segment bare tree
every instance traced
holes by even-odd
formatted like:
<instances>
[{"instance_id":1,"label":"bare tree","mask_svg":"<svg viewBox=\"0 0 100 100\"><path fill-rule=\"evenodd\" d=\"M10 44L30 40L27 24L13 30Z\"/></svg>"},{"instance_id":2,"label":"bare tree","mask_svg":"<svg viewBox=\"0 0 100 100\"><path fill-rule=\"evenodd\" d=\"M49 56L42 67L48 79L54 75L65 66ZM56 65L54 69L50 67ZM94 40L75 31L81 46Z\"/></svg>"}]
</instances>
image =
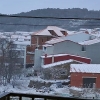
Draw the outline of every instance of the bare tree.
<instances>
[{"instance_id":1,"label":"bare tree","mask_svg":"<svg viewBox=\"0 0 100 100\"><path fill-rule=\"evenodd\" d=\"M19 60L17 59L21 59L20 58L19 54L20 56L20 51L16 50L16 47L13 48L13 44L14 45L12 41L10 39L10 41L6 39L2 39L1 37L0 42L0 75L3 79L3 84L10 83L10 81L12 78L13 77L16 75L18 75L20 67L20 66L22 63L23 62L18 62Z\"/></svg>"}]
</instances>

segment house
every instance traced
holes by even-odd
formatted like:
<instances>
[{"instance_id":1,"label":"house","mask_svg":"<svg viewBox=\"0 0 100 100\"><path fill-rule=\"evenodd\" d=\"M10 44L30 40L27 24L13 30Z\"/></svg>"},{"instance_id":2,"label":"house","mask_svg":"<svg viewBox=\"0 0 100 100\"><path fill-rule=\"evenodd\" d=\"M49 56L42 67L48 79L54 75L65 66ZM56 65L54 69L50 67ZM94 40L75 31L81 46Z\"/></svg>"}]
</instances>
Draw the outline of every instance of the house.
<instances>
[{"instance_id":1,"label":"house","mask_svg":"<svg viewBox=\"0 0 100 100\"><path fill-rule=\"evenodd\" d=\"M89 88L100 88L100 64L71 64L70 67L70 75L71 73L70 79L71 77L70 84L72 86L78 87Z\"/></svg>"},{"instance_id":2,"label":"house","mask_svg":"<svg viewBox=\"0 0 100 100\"><path fill-rule=\"evenodd\" d=\"M95 36L92 37L92 35L88 34L87 33L82 31L83 32L78 32L70 31L54 26L48 26L47 28L34 33L31 36L31 45L27 46L27 64L31 66L33 64L34 64L35 61L30 58L34 58L35 59L35 56L36 58L37 60L37 58L40 53L38 52L39 54L36 56L33 55L35 55L35 49L38 48L40 50L44 50L42 51L41 51L41 55L45 54L49 55L54 54L58 54L65 53L78 55L80 54L78 54L82 47L76 42L81 42L86 40L93 39ZM74 48L75 49L76 49L74 52L70 52L72 51L69 49L73 49L73 47L69 45L75 45ZM77 51L77 47L78 47L79 51ZM84 54L83 54L79 56L84 56ZM39 64L36 66L40 66ZM66 48L64 49L61 48Z\"/></svg>"},{"instance_id":3,"label":"house","mask_svg":"<svg viewBox=\"0 0 100 100\"><path fill-rule=\"evenodd\" d=\"M81 46L80 43L81 42L86 41L91 39L89 38L94 39L95 38L93 35L93 38L90 34L82 33L78 32L80 33L76 33L65 37L62 37L54 38L44 43L46 44L43 45L43 49L45 53L49 55L50 54L55 54L64 53L73 54L77 55L84 56L83 52L81 53L82 44Z\"/></svg>"},{"instance_id":4,"label":"house","mask_svg":"<svg viewBox=\"0 0 100 100\"><path fill-rule=\"evenodd\" d=\"M31 43L31 37L29 32L3 32L5 33L0 33L0 37L3 39L7 39L8 41L12 41L13 42L12 47L12 49L17 51L21 53L20 54L17 60L17 62L20 62L22 66L23 65L25 68L27 64L27 58L29 61L27 54L26 56L27 52L27 45L28 47ZM32 60L35 58L31 58ZM33 62L32 63L33 65Z\"/></svg>"},{"instance_id":5,"label":"house","mask_svg":"<svg viewBox=\"0 0 100 100\"><path fill-rule=\"evenodd\" d=\"M43 55L48 55L46 56L53 55L65 54L69 54L69 55L66 56L68 57L72 57L73 56L72 55L83 57L88 58L90 58L86 56L85 52L83 52L83 45L82 45L79 43L77 42L88 40L90 39L91 35L86 33L74 33L74 34L62 37L54 38L46 42L45 43L43 46L43 50L37 50L35 51L34 64L34 68L38 68L36 69L40 68L41 64L40 63L44 61L41 61L40 57ZM84 39L78 39L81 35L83 38ZM51 63L52 62L53 62L54 59L50 58L47 59L52 59ZM71 55L71 56L68 56L70 55ZM60 57L61 59L61 56Z\"/></svg>"},{"instance_id":6,"label":"house","mask_svg":"<svg viewBox=\"0 0 100 100\"><path fill-rule=\"evenodd\" d=\"M43 50L40 50L36 49L35 51L34 64L34 70L41 70L41 66L44 65L53 63L61 61L70 60L71 59L76 60L80 62L89 63L91 63L91 59L89 58L84 57L76 55L66 54L54 54L56 55L52 54L54 55L49 55L44 53Z\"/></svg>"},{"instance_id":7,"label":"house","mask_svg":"<svg viewBox=\"0 0 100 100\"><path fill-rule=\"evenodd\" d=\"M51 39L51 38L58 37L66 36L68 34L67 31L67 30L54 26L48 26L47 28L34 33L31 35L31 48L33 52L37 46L39 50L40 49L41 49L43 44L47 41Z\"/></svg>"},{"instance_id":8,"label":"house","mask_svg":"<svg viewBox=\"0 0 100 100\"><path fill-rule=\"evenodd\" d=\"M25 67L26 63L26 58L25 60L26 56L26 42L25 44L21 43L18 41L13 41L6 38L2 38L1 36L0 41L1 39L0 44L0 61L5 64L5 66L11 65L9 66L14 66L14 64L20 67Z\"/></svg>"},{"instance_id":9,"label":"house","mask_svg":"<svg viewBox=\"0 0 100 100\"><path fill-rule=\"evenodd\" d=\"M30 36L29 35L27 36L15 35L11 35L10 39L13 41L13 47L12 45L13 49L14 49L20 52L21 52L20 55L19 61L21 62L24 67L25 68L27 64L27 57L26 53L27 53L26 49L29 44L30 46L31 41L30 43Z\"/></svg>"},{"instance_id":10,"label":"house","mask_svg":"<svg viewBox=\"0 0 100 100\"><path fill-rule=\"evenodd\" d=\"M100 50L100 39L98 38L95 39L82 42L78 43L81 45L82 45L82 51L84 52L84 56L88 58L91 58L92 62L91 60L91 63L96 64L100 64L100 52L99 54Z\"/></svg>"},{"instance_id":11,"label":"house","mask_svg":"<svg viewBox=\"0 0 100 100\"><path fill-rule=\"evenodd\" d=\"M91 63L95 64L97 64L95 63L100 64L100 52L99 54L100 48L100 40L99 38L95 38L94 35L92 38L90 34L88 34L88 39L87 37L83 39L85 40L80 41L80 39L78 39L79 37L77 38L75 35L75 33L73 37L73 39L71 36L67 36L66 39L62 37L52 39L48 41L43 45L43 49L44 53L48 55L55 54L65 53L73 55L77 55L88 58L91 58ZM76 38L75 40L74 36L76 37ZM77 35L78 37L78 34ZM80 37L80 34L79 35Z\"/></svg>"},{"instance_id":12,"label":"house","mask_svg":"<svg viewBox=\"0 0 100 100\"><path fill-rule=\"evenodd\" d=\"M32 51L31 53L29 49L28 51L28 48L31 44L31 34L34 32L27 32L18 31L14 32L4 32L9 36L5 38L9 38L7 39L12 40L14 44L13 43L13 48L16 47L17 49L17 50L21 51L22 56L21 54L20 57L21 57L20 60L22 63L23 61L24 67L28 67L33 66L34 57L34 53Z\"/></svg>"},{"instance_id":13,"label":"house","mask_svg":"<svg viewBox=\"0 0 100 100\"><path fill-rule=\"evenodd\" d=\"M18 62L22 62L21 63L25 69L26 65L26 48L28 44L26 43L28 42L23 41L25 42L15 41L14 41L12 46L13 50L19 51L20 53L19 58L17 60Z\"/></svg>"},{"instance_id":14,"label":"house","mask_svg":"<svg viewBox=\"0 0 100 100\"><path fill-rule=\"evenodd\" d=\"M57 37L53 39L51 39L51 40L46 42L46 44L54 43L54 40L68 40L75 42L78 42L76 43L81 42L94 39L96 38L96 36L89 34L87 34L87 33L83 31L84 32L78 31L80 32L74 32L74 34L71 34L64 37L58 37L57 39ZM55 41L55 42L56 42L57 41Z\"/></svg>"},{"instance_id":15,"label":"house","mask_svg":"<svg viewBox=\"0 0 100 100\"><path fill-rule=\"evenodd\" d=\"M42 46L45 42L50 40L52 38L58 37L62 37L63 35L63 37L70 34L74 33L75 32L68 31L64 29L54 26L48 26L48 27L44 29L39 31L32 34L31 35L31 45L27 46L27 64L29 65L34 64L34 61L29 59L34 58L35 50L37 48L41 50L42 50Z\"/></svg>"},{"instance_id":16,"label":"house","mask_svg":"<svg viewBox=\"0 0 100 100\"><path fill-rule=\"evenodd\" d=\"M50 40L48 44L43 45L43 49L44 53L48 55L55 54L61 54L65 53L79 55L79 54L81 50L81 45L75 42L69 40L65 40L61 39L57 38L59 39L52 39L51 42ZM47 43L47 42L46 41L46 43Z\"/></svg>"}]
</instances>

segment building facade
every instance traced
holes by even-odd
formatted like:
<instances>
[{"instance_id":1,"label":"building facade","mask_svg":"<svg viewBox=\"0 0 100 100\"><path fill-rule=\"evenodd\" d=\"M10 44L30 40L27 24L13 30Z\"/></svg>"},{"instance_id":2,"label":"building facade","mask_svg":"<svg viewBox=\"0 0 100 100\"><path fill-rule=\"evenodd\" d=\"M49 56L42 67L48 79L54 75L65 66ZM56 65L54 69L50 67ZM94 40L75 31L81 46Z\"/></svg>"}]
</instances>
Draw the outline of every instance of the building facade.
<instances>
[{"instance_id":1,"label":"building facade","mask_svg":"<svg viewBox=\"0 0 100 100\"><path fill-rule=\"evenodd\" d=\"M75 42L71 40L64 40L58 39L57 41L57 39L50 41L46 42L45 46L44 44L43 47L45 49L43 49L46 55L47 53L47 55L54 54L65 53L73 55L77 55L78 57L78 55L84 57L91 58L91 63L96 64L100 64L100 52L99 54L100 48L100 39L96 39L98 38L90 40L89 40L81 42Z\"/></svg>"},{"instance_id":2,"label":"building facade","mask_svg":"<svg viewBox=\"0 0 100 100\"><path fill-rule=\"evenodd\" d=\"M34 60L32 60L29 58L34 58L35 57L34 53L35 55L35 49L39 48L37 49L41 50L44 48L42 48L46 41L48 41L53 38L56 37L66 36L67 34L67 30L54 26L48 26L48 27L44 29L39 31L32 34L31 35L31 45L28 45L27 48L27 59L26 57L27 61L26 61L29 66L30 64L30 66L34 64Z\"/></svg>"},{"instance_id":3,"label":"building facade","mask_svg":"<svg viewBox=\"0 0 100 100\"><path fill-rule=\"evenodd\" d=\"M93 87L98 88L100 88L100 83L99 85L100 79L100 64L71 64L70 68L71 66L70 71L71 74L70 79L71 77L70 81L70 85L73 86L77 87L90 88L95 88Z\"/></svg>"}]
</instances>

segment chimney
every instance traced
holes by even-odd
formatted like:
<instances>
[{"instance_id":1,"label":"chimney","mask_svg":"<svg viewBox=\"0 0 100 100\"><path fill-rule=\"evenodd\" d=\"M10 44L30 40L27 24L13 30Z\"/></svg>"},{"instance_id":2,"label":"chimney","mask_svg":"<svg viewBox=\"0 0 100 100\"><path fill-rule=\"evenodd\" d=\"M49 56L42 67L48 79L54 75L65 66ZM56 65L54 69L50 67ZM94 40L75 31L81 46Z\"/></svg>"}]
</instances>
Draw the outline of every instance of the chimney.
<instances>
[{"instance_id":1,"label":"chimney","mask_svg":"<svg viewBox=\"0 0 100 100\"><path fill-rule=\"evenodd\" d=\"M84 32L87 34L89 34L89 32L87 31Z\"/></svg>"},{"instance_id":2,"label":"chimney","mask_svg":"<svg viewBox=\"0 0 100 100\"><path fill-rule=\"evenodd\" d=\"M45 59L47 56L47 54L45 54Z\"/></svg>"},{"instance_id":3,"label":"chimney","mask_svg":"<svg viewBox=\"0 0 100 100\"><path fill-rule=\"evenodd\" d=\"M54 54L52 57L52 63L54 63Z\"/></svg>"}]
</instances>

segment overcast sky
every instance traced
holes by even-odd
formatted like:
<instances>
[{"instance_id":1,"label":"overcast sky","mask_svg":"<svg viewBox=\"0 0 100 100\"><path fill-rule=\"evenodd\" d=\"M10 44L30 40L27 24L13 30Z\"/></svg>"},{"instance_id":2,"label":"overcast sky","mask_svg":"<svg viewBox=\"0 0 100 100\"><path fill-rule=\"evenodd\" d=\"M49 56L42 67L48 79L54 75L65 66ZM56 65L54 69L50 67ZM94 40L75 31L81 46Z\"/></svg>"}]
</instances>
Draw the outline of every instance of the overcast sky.
<instances>
[{"instance_id":1,"label":"overcast sky","mask_svg":"<svg viewBox=\"0 0 100 100\"><path fill-rule=\"evenodd\" d=\"M0 13L7 14L12 14L16 13L25 12L32 10L47 8L59 8L63 9L64 7L64 9L71 8L87 8L89 10L100 10L100 0L0 0Z\"/></svg>"}]
</instances>

